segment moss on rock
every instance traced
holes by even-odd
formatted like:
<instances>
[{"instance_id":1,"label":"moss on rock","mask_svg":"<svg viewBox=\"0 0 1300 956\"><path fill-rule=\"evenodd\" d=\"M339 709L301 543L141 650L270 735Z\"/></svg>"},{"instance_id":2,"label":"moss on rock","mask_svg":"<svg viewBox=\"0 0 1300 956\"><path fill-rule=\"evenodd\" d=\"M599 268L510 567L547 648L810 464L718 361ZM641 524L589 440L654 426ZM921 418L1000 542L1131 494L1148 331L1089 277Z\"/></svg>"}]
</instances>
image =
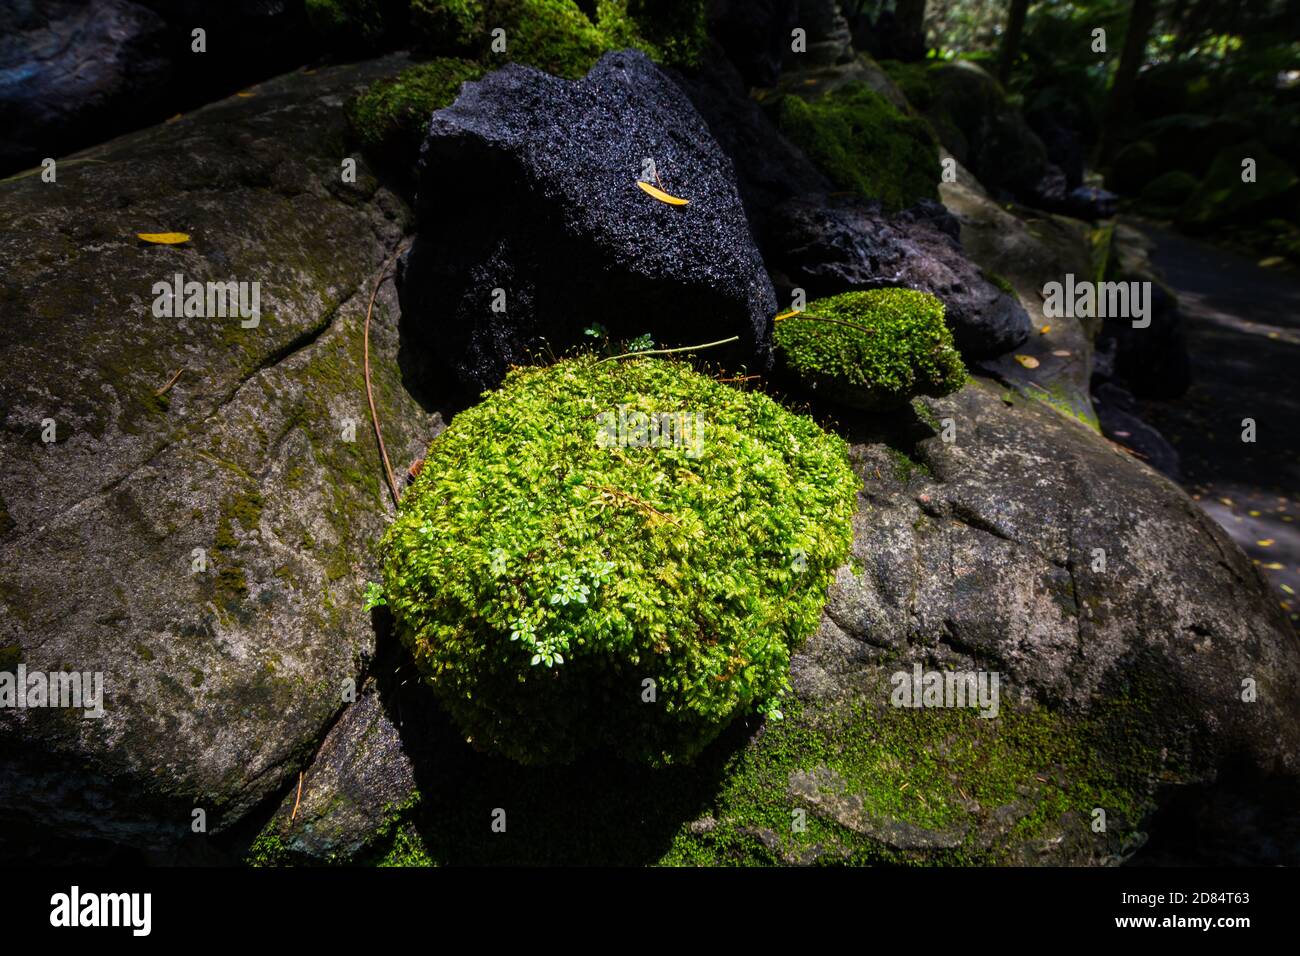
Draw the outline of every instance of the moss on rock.
<instances>
[{"instance_id":1,"label":"moss on rock","mask_svg":"<svg viewBox=\"0 0 1300 956\"><path fill-rule=\"evenodd\" d=\"M792 94L783 98L778 105L778 121L782 132L807 153L837 187L880 200L890 211L905 208L922 199L937 199L938 164L936 145L925 121L904 115L883 97L864 85L843 87L810 102Z\"/></svg>"},{"instance_id":2,"label":"moss on rock","mask_svg":"<svg viewBox=\"0 0 1300 956\"><path fill-rule=\"evenodd\" d=\"M845 293L809 303L806 314L788 317L776 323L773 342L787 368L806 386L837 401L868 410L899 405L918 395L941 396L957 390L965 381L965 369L945 323L943 302L928 293L904 289L885 289Z\"/></svg>"},{"instance_id":3,"label":"moss on rock","mask_svg":"<svg viewBox=\"0 0 1300 956\"><path fill-rule=\"evenodd\" d=\"M689 760L736 715L771 710L785 689L791 650L817 626L830 576L847 555L857 486L843 441L760 394L731 389L680 364L646 358L602 363L590 357L511 372L502 388L459 416L432 444L420 476L402 501L401 515L383 539L384 590L399 632L445 707L474 741L523 763L563 762L604 747L652 764Z\"/></svg>"},{"instance_id":4,"label":"moss on rock","mask_svg":"<svg viewBox=\"0 0 1300 956\"><path fill-rule=\"evenodd\" d=\"M478 64L464 59L439 58L406 69L397 76L375 83L347 105L348 118L363 147L380 152L415 157L432 113L450 104L455 98L464 82L479 78L486 71Z\"/></svg>"},{"instance_id":5,"label":"moss on rock","mask_svg":"<svg viewBox=\"0 0 1300 956\"><path fill-rule=\"evenodd\" d=\"M706 0L598 0L592 19L572 0L412 0L410 25L419 45L435 53L463 55L482 59L489 66L516 61L571 80L585 75L604 52L627 48L639 49L658 62L678 67L696 65L707 42ZM493 39L504 40L505 50L493 49ZM505 32L494 39L493 32L498 29Z\"/></svg>"}]
</instances>

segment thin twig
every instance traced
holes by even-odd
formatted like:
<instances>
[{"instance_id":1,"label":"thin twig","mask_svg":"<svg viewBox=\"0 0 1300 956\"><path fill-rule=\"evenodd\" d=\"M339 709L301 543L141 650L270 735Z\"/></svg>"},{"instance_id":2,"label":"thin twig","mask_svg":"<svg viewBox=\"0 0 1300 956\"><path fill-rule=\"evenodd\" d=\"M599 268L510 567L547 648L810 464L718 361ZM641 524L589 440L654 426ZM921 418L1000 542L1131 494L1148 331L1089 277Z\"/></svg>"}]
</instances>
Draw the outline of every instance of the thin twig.
<instances>
[{"instance_id":1,"label":"thin twig","mask_svg":"<svg viewBox=\"0 0 1300 956\"><path fill-rule=\"evenodd\" d=\"M866 326L844 320L835 319L803 312L795 312L794 314L786 316L783 320L795 318L804 319L846 326L860 330L869 334L874 334L874 329Z\"/></svg>"},{"instance_id":2,"label":"thin twig","mask_svg":"<svg viewBox=\"0 0 1300 956\"><path fill-rule=\"evenodd\" d=\"M303 780L303 772L300 771L297 790L297 795L291 817L291 825L296 818L296 815L298 811L301 799Z\"/></svg>"},{"instance_id":3,"label":"thin twig","mask_svg":"<svg viewBox=\"0 0 1300 956\"><path fill-rule=\"evenodd\" d=\"M389 268L403 247L399 244L386 262L373 288L368 307L364 327L364 367L366 391L374 429L384 466L387 480L395 507L398 503L400 496L383 438L372 390L369 356L369 332L371 317L378 292L388 275Z\"/></svg>"},{"instance_id":4,"label":"thin twig","mask_svg":"<svg viewBox=\"0 0 1300 956\"><path fill-rule=\"evenodd\" d=\"M631 494L610 486L595 486L581 483L581 486L600 493L622 498L660 518L680 527L679 522L672 516L655 508L651 505Z\"/></svg>"},{"instance_id":5,"label":"thin twig","mask_svg":"<svg viewBox=\"0 0 1300 956\"><path fill-rule=\"evenodd\" d=\"M738 335L726 339L708 343L670 349L648 350L624 353L602 359L597 364L631 356L662 355L698 350L730 343L740 340Z\"/></svg>"},{"instance_id":6,"label":"thin twig","mask_svg":"<svg viewBox=\"0 0 1300 956\"><path fill-rule=\"evenodd\" d=\"M154 392L155 396L161 396L167 392L175 383L186 368L183 366L177 369L170 379L159 389Z\"/></svg>"}]
</instances>

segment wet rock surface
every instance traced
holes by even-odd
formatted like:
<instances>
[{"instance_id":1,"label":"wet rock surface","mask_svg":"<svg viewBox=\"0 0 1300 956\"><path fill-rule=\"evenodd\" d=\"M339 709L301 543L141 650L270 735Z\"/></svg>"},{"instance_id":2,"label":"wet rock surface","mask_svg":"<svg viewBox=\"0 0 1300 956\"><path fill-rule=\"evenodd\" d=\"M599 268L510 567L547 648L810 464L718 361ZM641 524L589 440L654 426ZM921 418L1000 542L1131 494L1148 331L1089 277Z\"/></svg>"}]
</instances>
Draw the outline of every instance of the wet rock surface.
<instances>
[{"instance_id":1,"label":"wet rock surface","mask_svg":"<svg viewBox=\"0 0 1300 956\"><path fill-rule=\"evenodd\" d=\"M29 670L102 672L105 714L100 720L49 708L0 712L0 816L4 832L97 841L183 858L192 842L191 812L205 809L208 833L218 833L293 779L343 706L345 682L357 679L373 649L373 632L360 606L370 543L384 525L387 500L367 412L361 362L363 322L372 284L409 226L409 212L361 167L356 184L341 183L343 99L360 85L401 68L401 58L276 79L255 92L90 150L49 184L33 176L1 185L8 217L0 242L9 266L0 280L0 395L5 525L0 560L0 647ZM398 363L395 298L390 281L379 299L371 332L371 367L390 454L401 462L419 456L439 419L409 398ZM154 283L185 280L260 282L260 322L246 329L240 317L158 317ZM179 246L145 245L135 233L183 229L191 240Z\"/></svg>"}]
</instances>

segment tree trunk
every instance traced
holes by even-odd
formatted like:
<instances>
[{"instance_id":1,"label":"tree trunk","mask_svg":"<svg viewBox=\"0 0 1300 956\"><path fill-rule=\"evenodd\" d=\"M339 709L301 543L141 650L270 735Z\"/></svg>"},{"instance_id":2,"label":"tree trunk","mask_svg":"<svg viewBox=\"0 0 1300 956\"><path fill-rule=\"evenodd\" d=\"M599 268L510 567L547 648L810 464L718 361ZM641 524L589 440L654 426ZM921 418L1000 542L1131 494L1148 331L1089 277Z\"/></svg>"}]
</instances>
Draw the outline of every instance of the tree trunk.
<instances>
[{"instance_id":1,"label":"tree trunk","mask_svg":"<svg viewBox=\"0 0 1300 956\"><path fill-rule=\"evenodd\" d=\"M1102 160L1108 160L1113 156L1118 136L1122 136L1123 128L1131 114L1136 78L1144 59L1147 42L1156 17L1157 0L1133 0L1121 57L1112 81L1107 111L1103 141Z\"/></svg>"},{"instance_id":2,"label":"tree trunk","mask_svg":"<svg viewBox=\"0 0 1300 956\"><path fill-rule=\"evenodd\" d=\"M1012 68L1019 54L1022 35L1030 0L1012 0L1001 45L997 74L997 78L1004 85L1008 82Z\"/></svg>"}]
</instances>

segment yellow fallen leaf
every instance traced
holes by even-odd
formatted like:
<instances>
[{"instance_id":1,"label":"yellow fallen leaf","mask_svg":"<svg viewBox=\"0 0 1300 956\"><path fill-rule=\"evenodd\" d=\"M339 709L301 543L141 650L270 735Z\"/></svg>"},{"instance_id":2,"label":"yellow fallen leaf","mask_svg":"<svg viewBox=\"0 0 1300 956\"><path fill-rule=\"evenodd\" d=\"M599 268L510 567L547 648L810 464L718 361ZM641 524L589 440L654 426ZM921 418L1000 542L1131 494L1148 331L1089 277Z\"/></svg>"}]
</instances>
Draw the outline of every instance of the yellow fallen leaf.
<instances>
[{"instance_id":1,"label":"yellow fallen leaf","mask_svg":"<svg viewBox=\"0 0 1300 956\"><path fill-rule=\"evenodd\" d=\"M244 98L252 97L256 95L256 93L249 91L237 91L237 96Z\"/></svg>"},{"instance_id":2,"label":"yellow fallen leaf","mask_svg":"<svg viewBox=\"0 0 1300 956\"><path fill-rule=\"evenodd\" d=\"M638 179L637 185L650 196L670 205L681 206L688 204L689 200L671 195L658 188Z\"/></svg>"},{"instance_id":3,"label":"yellow fallen leaf","mask_svg":"<svg viewBox=\"0 0 1300 956\"><path fill-rule=\"evenodd\" d=\"M1266 539L1261 539L1256 541L1257 545L1265 548L1273 546L1275 543L1275 539L1270 538Z\"/></svg>"},{"instance_id":4,"label":"yellow fallen leaf","mask_svg":"<svg viewBox=\"0 0 1300 956\"><path fill-rule=\"evenodd\" d=\"M1272 562L1267 564L1263 565L1263 567L1269 570L1284 570L1285 566L1280 562Z\"/></svg>"},{"instance_id":5,"label":"yellow fallen leaf","mask_svg":"<svg viewBox=\"0 0 1300 956\"><path fill-rule=\"evenodd\" d=\"M799 310L789 310L775 316L774 321L780 321L799 314Z\"/></svg>"},{"instance_id":6,"label":"yellow fallen leaf","mask_svg":"<svg viewBox=\"0 0 1300 956\"><path fill-rule=\"evenodd\" d=\"M1040 366L1039 360L1031 356L1017 354L1014 357L1017 362L1027 369L1034 369Z\"/></svg>"},{"instance_id":7,"label":"yellow fallen leaf","mask_svg":"<svg viewBox=\"0 0 1300 956\"><path fill-rule=\"evenodd\" d=\"M1280 586L1283 591L1288 594L1294 596L1295 592L1293 588L1286 584L1281 584Z\"/></svg>"},{"instance_id":8,"label":"yellow fallen leaf","mask_svg":"<svg viewBox=\"0 0 1300 956\"><path fill-rule=\"evenodd\" d=\"M149 243L171 245L184 243L190 241L190 235L185 233L173 232L165 232L163 233L138 233L137 237L142 240Z\"/></svg>"},{"instance_id":9,"label":"yellow fallen leaf","mask_svg":"<svg viewBox=\"0 0 1300 956\"><path fill-rule=\"evenodd\" d=\"M1050 324L1046 324L1038 330L1040 335L1049 333L1051 330Z\"/></svg>"}]
</instances>

